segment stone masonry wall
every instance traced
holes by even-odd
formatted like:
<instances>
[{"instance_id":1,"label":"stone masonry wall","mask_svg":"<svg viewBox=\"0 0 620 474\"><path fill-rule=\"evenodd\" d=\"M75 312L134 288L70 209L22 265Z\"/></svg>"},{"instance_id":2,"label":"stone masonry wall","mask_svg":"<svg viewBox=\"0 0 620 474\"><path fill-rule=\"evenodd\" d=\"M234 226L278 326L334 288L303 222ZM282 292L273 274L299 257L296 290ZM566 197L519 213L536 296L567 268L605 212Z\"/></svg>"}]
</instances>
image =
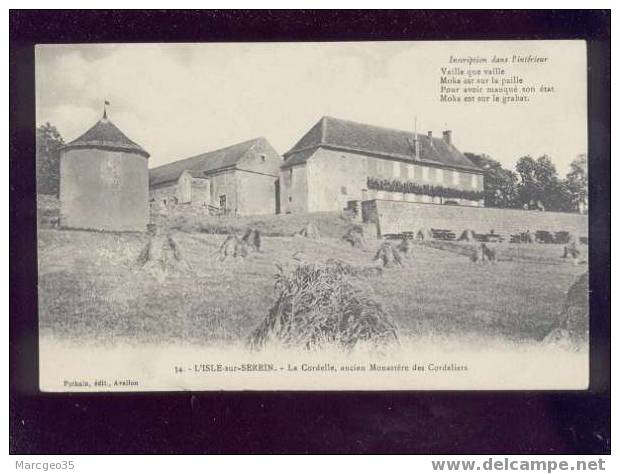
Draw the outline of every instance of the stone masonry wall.
<instances>
[{"instance_id":1,"label":"stone masonry wall","mask_svg":"<svg viewBox=\"0 0 620 474\"><path fill-rule=\"evenodd\" d=\"M507 235L521 232L543 230L551 232L568 231L580 237L586 237L588 233L588 220L587 215L553 212L527 211L511 209L483 208L390 201L384 200L369 200L362 203L363 221L376 223L380 234L395 234L403 232L415 232L421 229L435 228L448 229L458 234L466 229L481 233L487 233L491 230L498 234Z\"/></svg>"}]
</instances>

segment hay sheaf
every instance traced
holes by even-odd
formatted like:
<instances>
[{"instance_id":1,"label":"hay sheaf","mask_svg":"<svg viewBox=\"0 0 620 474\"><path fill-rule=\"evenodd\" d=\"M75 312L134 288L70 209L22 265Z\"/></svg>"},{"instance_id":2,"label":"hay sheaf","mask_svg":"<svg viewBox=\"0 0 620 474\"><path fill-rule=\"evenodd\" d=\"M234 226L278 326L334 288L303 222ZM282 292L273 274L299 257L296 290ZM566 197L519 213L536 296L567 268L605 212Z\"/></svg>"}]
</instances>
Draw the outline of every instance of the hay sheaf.
<instances>
[{"instance_id":1,"label":"hay sheaf","mask_svg":"<svg viewBox=\"0 0 620 474\"><path fill-rule=\"evenodd\" d=\"M335 271L340 272L345 275L357 277L369 277L380 276L384 273L382 268L374 265L353 265L341 260L331 258L326 261L326 265L333 267Z\"/></svg>"},{"instance_id":2,"label":"hay sheaf","mask_svg":"<svg viewBox=\"0 0 620 474\"><path fill-rule=\"evenodd\" d=\"M259 252L261 251L261 241L262 243L261 234L259 230L252 228L248 228L245 232L241 240L244 245L253 250Z\"/></svg>"},{"instance_id":3,"label":"hay sheaf","mask_svg":"<svg viewBox=\"0 0 620 474\"><path fill-rule=\"evenodd\" d=\"M242 238L239 238L236 233L229 234L219 247L216 253L219 255L219 260L224 261L231 256L234 259L240 258L243 259L247 257L250 250L261 252L262 244L261 232L259 230L252 228L247 228Z\"/></svg>"},{"instance_id":4,"label":"hay sheaf","mask_svg":"<svg viewBox=\"0 0 620 474\"><path fill-rule=\"evenodd\" d=\"M572 284L567 293L565 301L557 322L545 337L543 342L547 344L561 346L570 349L578 349L586 345L588 341L589 331L589 273L585 272Z\"/></svg>"},{"instance_id":5,"label":"hay sheaf","mask_svg":"<svg viewBox=\"0 0 620 474\"><path fill-rule=\"evenodd\" d=\"M172 235L169 234L165 236L157 235L151 236L134 262L132 267L136 270L141 270L149 272L158 280L163 281L167 275L175 273L184 273L192 270L191 266L185 259L182 253L180 245Z\"/></svg>"},{"instance_id":6,"label":"hay sheaf","mask_svg":"<svg viewBox=\"0 0 620 474\"><path fill-rule=\"evenodd\" d=\"M224 262L227 258L231 257L235 259L239 257L239 258L243 258L247 257L248 253L248 248L246 244L235 234L229 234L226 238L222 243L216 252L219 254L219 260Z\"/></svg>"},{"instance_id":7,"label":"hay sheaf","mask_svg":"<svg viewBox=\"0 0 620 474\"><path fill-rule=\"evenodd\" d=\"M403 262L401 255L407 255L409 251L409 245L404 241L406 245L406 251L401 242L400 247L394 247L391 243L386 241L382 243L374 257L373 261L379 260L385 268L393 265L398 266L402 266Z\"/></svg>"},{"instance_id":8,"label":"hay sheaf","mask_svg":"<svg viewBox=\"0 0 620 474\"><path fill-rule=\"evenodd\" d=\"M276 276L275 288L277 300L262 323L248 337L248 346L257 351L267 346L274 345L295 349L310 350L333 347L347 351L351 350L359 343L370 343L372 347L384 347L398 342L397 328L378 302L367 296L367 292L358 287L348 273L351 268L333 263L322 264L300 264L290 272L285 272L282 267Z\"/></svg>"},{"instance_id":9,"label":"hay sheaf","mask_svg":"<svg viewBox=\"0 0 620 474\"><path fill-rule=\"evenodd\" d=\"M348 243L355 248L362 248L366 246L366 242L363 233L362 229L356 226L355 227L349 228L347 232L342 236L342 240Z\"/></svg>"},{"instance_id":10,"label":"hay sheaf","mask_svg":"<svg viewBox=\"0 0 620 474\"><path fill-rule=\"evenodd\" d=\"M320 239L320 233L316 225L312 222L308 222L300 231L295 234L295 236L308 238L311 239Z\"/></svg>"}]
</instances>

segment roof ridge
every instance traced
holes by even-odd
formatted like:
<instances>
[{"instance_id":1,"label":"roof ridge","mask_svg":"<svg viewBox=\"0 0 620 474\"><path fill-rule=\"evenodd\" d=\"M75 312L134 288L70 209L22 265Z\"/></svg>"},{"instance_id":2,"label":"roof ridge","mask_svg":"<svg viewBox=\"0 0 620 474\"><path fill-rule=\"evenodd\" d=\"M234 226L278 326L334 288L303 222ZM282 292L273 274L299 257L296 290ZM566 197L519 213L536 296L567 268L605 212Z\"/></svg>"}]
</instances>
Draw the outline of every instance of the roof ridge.
<instances>
[{"instance_id":1,"label":"roof ridge","mask_svg":"<svg viewBox=\"0 0 620 474\"><path fill-rule=\"evenodd\" d=\"M407 131L409 130L380 125L370 124L362 122L330 116L324 116L324 118L350 124L373 128L386 130L390 131L394 131L414 134L414 131ZM417 135L420 136L428 136L418 132Z\"/></svg>"},{"instance_id":2,"label":"roof ridge","mask_svg":"<svg viewBox=\"0 0 620 474\"><path fill-rule=\"evenodd\" d=\"M265 137L256 137L251 139L188 157L172 161L149 169L149 180L151 185L163 183L176 180L185 171L215 172L219 170L230 169L238 167L240 163L248 154L252 150L261 142L269 143Z\"/></svg>"},{"instance_id":3,"label":"roof ridge","mask_svg":"<svg viewBox=\"0 0 620 474\"><path fill-rule=\"evenodd\" d=\"M364 123L346 119L342 119L325 115L289 150L284 155L289 166L307 160L307 150L323 147L331 147L337 149L345 149L400 159L411 156L411 142L415 131ZM434 163L450 168L470 169L476 171L480 169L466 157L454 144L450 144L442 137L430 137L426 134L417 133L417 138L420 144L420 156L415 158L418 163ZM294 154L302 151L304 156L297 157L292 161L288 161Z\"/></svg>"},{"instance_id":4,"label":"roof ridge","mask_svg":"<svg viewBox=\"0 0 620 474\"><path fill-rule=\"evenodd\" d=\"M220 148L200 153L184 158L167 163L159 166L166 166L167 164L171 164L181 162L187 160L204 156L210 154L214 153L219 152L243 145L249 144L251 142L255 142L264 137L258 137L253 139L240 142ZM155 169L157 168L152 168Z\"/></svg>"},{"instance_id":5,"label":"roof ridge","mask_svg":"<svg viewBox=\"0 0 620 474\"><path fill-rule=\"evenodd\" d=\"M243 145L249 144L253 142L257 142L259 140L264 137L257 137L252 139L241 141L243 142L234 143L234 144L219 148L207 152L201 153L204 154L212 153L236 147ZM200 153L199 155L195 155L197 156L201 155Z\"/></svg>"},{"instance_id":6,"label":"roof ridge","mask_svg":"<svg viewBox=\"0 0 620 474\"><path fill-rule=\"evenodd\" d=\"M346 123L356 125L395 132L398 132L416 134L418 139L421 138L428 139L430 143L436 142L443 143L452 148L456 149L456 147L453 143L449 143L445 141L443 137L437 136L433 136L429 137L428 134L418 132L410 131L398 128L389 127L381 125L369 124L348 119L342 119L337 117L329 116L323 116L324 119L334 120L338 122ZM326 143L323 135L321 143Z\"/></svg>"}]
</instances>

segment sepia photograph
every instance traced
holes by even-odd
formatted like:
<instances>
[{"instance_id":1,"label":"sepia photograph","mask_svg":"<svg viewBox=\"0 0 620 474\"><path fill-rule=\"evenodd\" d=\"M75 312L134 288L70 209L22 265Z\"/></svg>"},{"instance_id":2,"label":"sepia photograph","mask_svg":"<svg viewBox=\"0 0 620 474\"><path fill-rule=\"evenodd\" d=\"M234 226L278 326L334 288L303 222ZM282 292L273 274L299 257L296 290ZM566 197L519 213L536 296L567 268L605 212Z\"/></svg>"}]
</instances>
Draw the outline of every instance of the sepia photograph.
<instances>
[{"instance_id":1,"label":"sepia photograph","mask_svg":"<svg viewBox=\"0 0 620 474\"><path fill-rule=\"evenodd\" d=\"M586 390L589 384L588 123L586 41L580 40L514 40L506 41L419 41L39 44L35 47L39 383L44 392L275 390Z\"/></svg>"}]
</instances>

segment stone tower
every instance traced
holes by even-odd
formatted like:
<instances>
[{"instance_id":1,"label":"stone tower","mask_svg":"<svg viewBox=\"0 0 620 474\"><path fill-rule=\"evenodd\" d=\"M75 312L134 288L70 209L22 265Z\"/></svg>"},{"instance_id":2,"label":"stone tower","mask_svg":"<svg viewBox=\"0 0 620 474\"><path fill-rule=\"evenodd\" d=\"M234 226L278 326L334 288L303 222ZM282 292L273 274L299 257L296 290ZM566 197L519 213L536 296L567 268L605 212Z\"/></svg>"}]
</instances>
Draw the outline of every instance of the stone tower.
<instances>
[{"instance_id":1,"label":"stone tower","mask_svg":"<svg viewBox=\"0 0 620 474\"><path fill-rule=\"evenodd\" d=\"M103 117L92 127L78 138L61 148L60 153L60 225L67 228L113 231L145 231L149 218L148 193L148 169L147 162L149 154L125 135L108 119L105 108Z\"/></svg>"}]
</instances>

